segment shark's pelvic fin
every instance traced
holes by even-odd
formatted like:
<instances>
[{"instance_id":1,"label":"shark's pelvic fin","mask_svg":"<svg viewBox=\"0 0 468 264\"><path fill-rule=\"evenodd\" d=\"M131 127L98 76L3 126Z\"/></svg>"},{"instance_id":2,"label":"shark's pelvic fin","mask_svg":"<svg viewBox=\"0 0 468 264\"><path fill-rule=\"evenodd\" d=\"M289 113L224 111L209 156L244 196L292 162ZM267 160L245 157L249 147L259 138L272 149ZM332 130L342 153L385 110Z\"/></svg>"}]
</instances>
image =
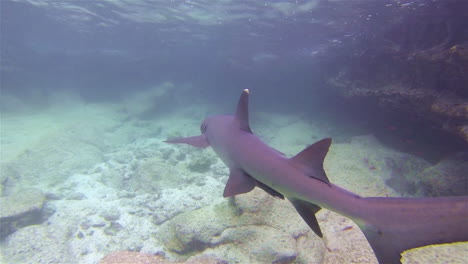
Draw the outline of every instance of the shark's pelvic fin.
<instances>
[{"instance_id":1,"label":"shark's pelvic fin","mask_svg":"<svg viewBox=\"0 0 468 264\"><path fill-rule=\"evenodd\" d=\"M256 185L256 180L246 173L241 169L234 168L236 169L230 169L230 173L229 178L225 187L223 195L225 197L229 197L240 194L250 192Z\"/></svg>"},{"instance_id":2,"label":"shark's pelvic fin","mask_svg":"<svg viewBox=\"0 0 468 264\"><path fill-rule=\"evenodd\" d=\"M175 144L186 144L191 145L195 147L201 148L205 148L209 146L211 146L210 145L206 138L204 134L197 136L182 138L170 139L163 142Z\"/></svg>"},{"instance_id":3,"label":"shark's pelvic fin","mask_svg":"<svg viewBox=\"0 0 468 264\"><path fill-rule=\"evenodd\" d=\"M315 178L324 182L330 185L330 182L323 168L323 162L331 144L331 138L325 138L311 145L294 156L290 160L294 165L300 167L304 171L305 175Z\"/></svg>"},{"instance_id":4,"label":"shark's pelvic fin","mask_svg":"<svg viewBox=\"0 0 468 264\"><path fill-rule=\"evenodd\" d=\"M305 201L294 199L289 199L291 203L292 203L296 210L308 225L319 237L323 237L320 227L316 218L315 214L322 208L316 205Z\"/></svg>"},{"instance_id":5,"label":"shark's pelvic fin","mask_svg":"<svg viewBox=\"0 0 468 264\"><path fill-rule=\"evenodd\" d=\"M249 89L245 89L242 93L239 99L235 117L235 120L239 123L240 129L241 129L250 133L252 133L249 123L248 102Z\"/></svg>"}]
</instances>

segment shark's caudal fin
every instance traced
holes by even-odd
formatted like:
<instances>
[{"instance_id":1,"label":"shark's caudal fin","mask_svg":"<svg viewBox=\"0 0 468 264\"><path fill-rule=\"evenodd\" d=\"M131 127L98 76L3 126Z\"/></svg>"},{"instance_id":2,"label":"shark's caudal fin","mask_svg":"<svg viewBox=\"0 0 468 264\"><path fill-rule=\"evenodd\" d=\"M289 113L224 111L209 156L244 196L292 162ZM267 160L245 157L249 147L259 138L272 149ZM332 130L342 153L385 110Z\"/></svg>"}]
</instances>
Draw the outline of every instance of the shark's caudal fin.
<instances>
[{"instance_id":1,"label":"shark's caudal fin","mask_svg":"<svg viewBox=\"0 0 468 264\"><path fill-rule=\"evenodd\" d=\"M456 242L468 241L468 202L467 197L447 197L425 198L398 198L370 197L361 199L366 203L359 220L354 218L365 235L375 254L380 264L400 264L401 253L405 250L429 245Z\"/></svg>"},{"instance_id":2,"label":"shark's caudal fin","mask_svg":"<svg viewBox=\"0 0 468 264\"><path fill-rule=\"evenodd\" d=\"M172 139L164 141L164 142L168 143L177 144L186 144L191 145L195 147L201 148L205 148L209 146L211 146L210 145L205 136L206 135L198 135L200 136L195 136L183 138L180 138Z\"/></svg>"}]
</instances>

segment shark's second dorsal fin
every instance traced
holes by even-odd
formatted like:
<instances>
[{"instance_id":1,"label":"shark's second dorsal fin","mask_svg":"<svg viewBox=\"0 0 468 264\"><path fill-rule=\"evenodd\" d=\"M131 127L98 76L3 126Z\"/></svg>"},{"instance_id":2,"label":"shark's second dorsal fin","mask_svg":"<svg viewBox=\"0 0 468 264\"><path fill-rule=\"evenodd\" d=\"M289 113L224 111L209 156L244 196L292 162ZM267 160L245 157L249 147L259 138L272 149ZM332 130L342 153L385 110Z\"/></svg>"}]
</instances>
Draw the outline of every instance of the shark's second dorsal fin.
<instances>
[{"instance_id":1,"label":"shark's second dorsal fin","mask_svg":"<svg viewBox=\"0 0 468 264\"><path fill-rule=\"evenodd\" d=\"M315 178L324 182L328 184L330 183L323 168L323 162L331 144L331 138L325 138L311 145L294 156L290 160L295 166L299 166L304 172L307 176Z\"/></svg>"},{"instance_id":2,"label":"shark's second dorsal fin","mask_svg":"<svg viewBox=\"0 0 468 264\"><path fill-rule=\"evenodd\" d=\"M250 133L252 133L249 124L248 102L249 89L245 89L242 93L239 99L235 117L236 121L239 123L240 129L241 129Z\"/></svg>"}]
</instances>

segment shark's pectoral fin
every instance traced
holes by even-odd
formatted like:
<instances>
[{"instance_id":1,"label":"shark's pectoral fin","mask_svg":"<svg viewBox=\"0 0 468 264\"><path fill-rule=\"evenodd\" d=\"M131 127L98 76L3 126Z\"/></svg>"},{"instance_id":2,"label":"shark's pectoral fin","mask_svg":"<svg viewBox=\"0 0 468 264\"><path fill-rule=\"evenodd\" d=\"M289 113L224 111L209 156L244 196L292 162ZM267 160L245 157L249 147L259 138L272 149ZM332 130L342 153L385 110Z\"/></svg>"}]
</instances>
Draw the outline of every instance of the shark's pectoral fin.
<instances>
[{"instance_id":1,"label":"shark's pectoral fin","mask_svg":"<svg viewBox=\"0 0 468 264\"><path fill-rule=\"evenodd\" d=\"M211 146L210 145L206 138L204 134L197 136L183 138L179 138L163 141L167 143L178 144L182 143L183 144L187 144L191 145L195 147L201 148L205 148L209 146Z\"/></svg>"},{"instance_id":2,"label":"shark's pectoral fin","mask_svg":"<svg viewBox=\"0 0 468 264\"><path fill-rule=\"evenodd\" d=\"M296 210L308 225L319 237L323 237L320 227L316 218L315 214L322 208L316 205L305 201L293 199L289 199L291 203L292 203Z\"/></svg>"},{"instance_id":3,"label":"shark's pectoral fin","mask_svg":"<svg viewBox=\"0 0 468 264\"><path fill-rule=\"evenodd\" d=\"M303 170L305 175L315 178L324 182L328 184L330 183L323 168L323 162L331 144L331 138L325 138L313 144L306 148L290 159L290 161L294 166L299 167Z\"/></svg>"},{"instance_id":4,"label":"shark's pectoral fin","mask_svg":"<svg viewBox=\"0 0 468 264\"><path fill-rule=\"evenodd\" d=\"M224 190L223 196L228 197L244 193L250 192L256 185L256 180L242 170L240 169L230 169L230 175Z\"/></svg>"},{"instance_id":5,"label":"shark's pectoral fin","mask_svg":"<svg viewBox=\"0 0 468 264\"><path fill-rule=\"evenodd\" d=\"M268 186L262 183L263 182L256 181L256 186L262 189L269 194L274 197L281 198L279 199L284 199L284 196L280 193Z\"/></svg>"}]
</instances>

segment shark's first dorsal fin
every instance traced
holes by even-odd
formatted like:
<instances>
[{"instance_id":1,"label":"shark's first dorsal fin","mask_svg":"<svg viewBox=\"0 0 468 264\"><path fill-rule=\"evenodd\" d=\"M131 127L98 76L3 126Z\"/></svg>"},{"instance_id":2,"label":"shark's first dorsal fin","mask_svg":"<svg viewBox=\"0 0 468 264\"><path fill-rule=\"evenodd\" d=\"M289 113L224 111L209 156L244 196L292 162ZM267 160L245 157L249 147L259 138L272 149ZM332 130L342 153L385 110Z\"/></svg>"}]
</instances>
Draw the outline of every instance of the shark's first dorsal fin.
<instances>
[{"instance_id":1,"label":"shark's first dorsal fin","mask_svg":"<svg viewBox=\"0 0 468 264\"><path fill-rule=\"evenodd\" d=\"M248 102L249 89L245 89L242 93L239 99L235 117L236 121L239 123L240 129L241 129L250 133L252 133L249 124Z\"/></svg>"},{"instance_id":2,"label":"shark's first dorsal fin","mask_svg":"<svg viewBox=\"0 0 468 264\"><path fill-rule=\"evenodd\" d=\"M307 176L315 178L324 182L328 184L330 183L323 168L323 162L331 144L331 138L325 138L311 145L294 156L290 160L295 166L299 166L304 172Z\"/></svg>"}]
</instances>

